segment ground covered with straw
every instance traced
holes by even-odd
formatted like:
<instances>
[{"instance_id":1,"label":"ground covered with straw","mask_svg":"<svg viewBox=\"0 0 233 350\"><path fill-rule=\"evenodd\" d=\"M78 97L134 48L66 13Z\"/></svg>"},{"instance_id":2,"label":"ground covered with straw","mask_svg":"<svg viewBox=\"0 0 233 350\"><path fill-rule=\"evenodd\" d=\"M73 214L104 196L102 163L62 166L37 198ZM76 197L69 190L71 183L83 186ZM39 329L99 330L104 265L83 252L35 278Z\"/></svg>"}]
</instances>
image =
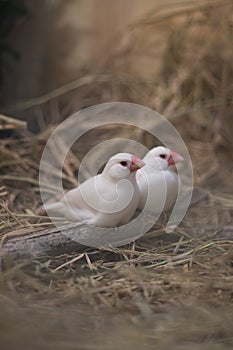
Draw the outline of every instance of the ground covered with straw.
<instances>
[{"instance_id":1,"label":"ground covered with straw","mask_svg":"<svg viewBox=\"0 0 233 350\"><path fill-rule=\"evenodd\" d=\"M229 167L221 168L221 153L216 152L215 144L208 141L191 140L189 145L192 157L198 188L205 192L202 200L189 209L181 225L171 234L166 234L164 230L163 219L155 225L154 229L136 242L125 247L105 250L100 250L88 248L84 251L13 262L7 262L1 273L1 331L3 342L10 348L16 341L25 346L35 345L39 348L45 343L47 347L68 348L82 348L93 349L144 348L153 349L156 343L161 349L177 348L206 349L229 349L233 346L232 331L232 273L233 263L232 240L232 198L230 194ZM41 203L38 184L38 160L47 139L47 135L31 136L24 130L2 140L1 147L2 160L0 165L2 169L1 182L1 236L4 240L6 232L14 235L25 229L32 231L39 228L43 229L52 226L48 219L35 214ZM64 171L67 188L73 188L77 165L71 153ZM14 340L9 336L10 332L16 333ZM183 126L184 136L187 131Z\"/></svg>"},{"instance_id":2,"label":"ground covered with straw","mask_svg":"<svg viewBox=\"0 0 233 350\"><path fill-rule=\"evenodd\" d=\"M213 1L212 3L179 12L173 11L160 16L149 16L131 25L132 36L122 48L120 37L117 55L112 51L111 73L87 76L84 85L78 83L68 99L69 87L28 103L31 107L40 105L44 112L53 98L60 106L69 100L66 110L60 109L61 120L69 112L88 105L102 102L122 100L138 103L154 108L165 115L175 126L185 141L193 162L195 185L204 195L188 211L181 225L171 235L164 232L164 217L159 221L151 231L135 242L124 247L102 250L87 248L80 252L41 257L29 260L7 261L1 266L0 285L0 300L1 310L0 323L1 349L23 348L48 349L154 349L227 350L233 347L233 246L232 147L232 124L230 114L232 107L233 54L232 49L232 3L228 1ZM53 226L48 218L38 214L41 203L38 179L40 157L53 126L48 127L36 136L18 125L8 128L2 120L0 155L0 234L3 241L6 234L18 234L24 230L44 229ZM144 32L148 40L142 43L152 51L152 37L155 29L162 26L165 19L175 29L169 36L160 74L156 79L131 78L120 71L120 60L124 54L126 63L138 54L136 48ZM76 186L80 155L73 151L68 155L63 170L64 185L67 189ZM81 153L93 140L87 136ZM47 191L53 192L54 188L48 187ZM26 108L24 103L17 108ZM60 101L65 92L66 98ZM44 119L45 124L52 121Z\"/></svg>"}]
</instances>

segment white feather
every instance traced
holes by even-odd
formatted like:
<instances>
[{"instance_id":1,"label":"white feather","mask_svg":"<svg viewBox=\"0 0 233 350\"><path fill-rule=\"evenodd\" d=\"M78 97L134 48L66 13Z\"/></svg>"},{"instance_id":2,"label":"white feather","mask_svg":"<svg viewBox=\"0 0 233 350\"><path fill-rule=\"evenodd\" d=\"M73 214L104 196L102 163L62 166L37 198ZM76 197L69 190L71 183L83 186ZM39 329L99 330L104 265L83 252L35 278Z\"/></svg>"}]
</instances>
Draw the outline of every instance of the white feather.
<instances>
[{"instance_id":1,"label":"white feather","mask_svg":"<svg viewBox=\"0 0 233 350\"><path fill-rule=\"evenodd\" d=\"M141 196L138 209L142 210L146 203L146 209L152 212L159 213L163 211L168 211L174 203L176 199L178 191L178 177L176 173L172 170L172 166L173 165L169 166L169 162L177 163L183 161L183 158L177 153L171 151L164 147L160 146L154 148L149 151L143 159L146 165L142 169L137 172L136 177L137 181L140 191Z\"/></svg>"},{"instance_id":2,"label":"white feather","mask_svg":"<svg viewBox=\"0 0 233 350\"><path fill-rule=\"evenodd\" d=\"M112 157L106 165L102 173L89 179L78 187L69 191L59 202L51 203L47 203L44 207L48 214L52 216L54 213L58 213L67 219L73 221L83 221L88 224L103 227L114 227L128 223L134 214L140 199L140 193L136 181L136 170L145 165L141 160L128 153L119 153Z\"/></svg>"}]
</instances>

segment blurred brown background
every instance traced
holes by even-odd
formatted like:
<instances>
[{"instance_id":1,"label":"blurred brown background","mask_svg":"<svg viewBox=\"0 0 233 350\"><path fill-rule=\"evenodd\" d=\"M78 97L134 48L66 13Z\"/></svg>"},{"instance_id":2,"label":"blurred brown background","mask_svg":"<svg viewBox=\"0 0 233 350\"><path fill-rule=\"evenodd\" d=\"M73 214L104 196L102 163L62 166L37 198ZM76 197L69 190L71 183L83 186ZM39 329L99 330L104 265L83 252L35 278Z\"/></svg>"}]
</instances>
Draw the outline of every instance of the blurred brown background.
<instances>
[{"instance_id":1,"label":"blurred brown background","mask_svg":"<svg viewBox=\"0 0 233 350\"><path fill-rule=\"evenodd\" d=\"M29 1L24 0L21 4L26 12L13 19L11 29L0 41L15 51L17 58L5 51L1 50L1 66L2 78L0 98L1 111L15 116L28 119L34 131L42 130L49 122L57 122L80 108L98 103L110 101L128 101L145 105L155 109L169 118L187 117L204 126L211 125L211 130L214 122L214 130L223 135L224 142L231 143L231 134L232 78L232 1L227 0L201 1L176 1L129 0L109 1L105 0Z\"/></svg>"}]
</instances>

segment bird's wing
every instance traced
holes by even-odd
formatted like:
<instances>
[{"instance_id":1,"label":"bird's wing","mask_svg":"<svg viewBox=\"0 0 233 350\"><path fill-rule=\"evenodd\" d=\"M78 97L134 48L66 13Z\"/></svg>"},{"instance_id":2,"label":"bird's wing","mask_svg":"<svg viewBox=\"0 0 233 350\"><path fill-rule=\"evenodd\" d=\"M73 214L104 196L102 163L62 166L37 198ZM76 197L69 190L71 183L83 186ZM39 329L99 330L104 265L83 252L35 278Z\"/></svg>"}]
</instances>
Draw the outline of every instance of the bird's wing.
<instances>
[{"instance_id":1,"label":"bird's wing","mask_svg":"<svg viewBox=\"0 0 233 350\"><path fill-rule=\"evenodd\" d=\"M165 207L164 206L165 211L171 208L171 207L174 203L177 197L178 191L178 177L176 173L171 169L169 169L165 171L166 181L167 194L166 198Z\"/></svg>"},{"instance_id":2,"label":"bird's wing","mask_svg":"<svg viewBox=\"0 0 233 350\"><path fill-rule=\"evenodd\" d=\"M83 198L81 189L83 188L80 187L84 185L80 185L80 186L69 191L64 195L60 201L49 203L44 204L44 208L48 213L50 215L56 214L60 214L62 217L66 217L68 219L76 221L77 220L83 220L92 218L95 212L91 210L91 209ZM84 188L84 192L85 194L85 190Z\"/></svg>"}]
</instances>

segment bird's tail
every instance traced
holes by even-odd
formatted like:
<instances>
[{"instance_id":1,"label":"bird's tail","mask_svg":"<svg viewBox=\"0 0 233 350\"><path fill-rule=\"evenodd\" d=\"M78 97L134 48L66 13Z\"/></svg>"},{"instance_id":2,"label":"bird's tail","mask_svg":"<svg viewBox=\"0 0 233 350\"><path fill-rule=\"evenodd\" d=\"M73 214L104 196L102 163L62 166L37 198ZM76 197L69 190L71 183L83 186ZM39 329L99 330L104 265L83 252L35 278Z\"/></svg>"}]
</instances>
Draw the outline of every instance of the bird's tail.
<instances>
[{"instance_id":1,"label":"bird's tail","mask_svg":"<svg viewBox=\"0 0 233 350\"><path fill-rule=\"evenodd\" d=\"M49 203L45 203L43 207L48 213L49 211L49 214L55 213L59 213L61 214L63 210L63 204L60 202L49 202L51 203L47 202Z\"/></svg>"}]
</instances>

